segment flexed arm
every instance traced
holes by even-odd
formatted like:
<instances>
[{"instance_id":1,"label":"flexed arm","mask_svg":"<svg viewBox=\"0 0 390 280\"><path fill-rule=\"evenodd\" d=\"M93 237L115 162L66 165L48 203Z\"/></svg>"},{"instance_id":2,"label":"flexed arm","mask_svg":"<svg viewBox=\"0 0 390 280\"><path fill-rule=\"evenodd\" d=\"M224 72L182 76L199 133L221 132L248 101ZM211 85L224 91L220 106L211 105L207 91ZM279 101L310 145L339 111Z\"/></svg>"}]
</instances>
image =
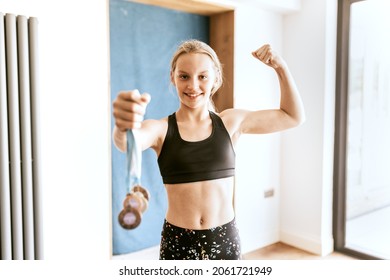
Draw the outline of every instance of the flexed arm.
<instances>
[{"instance_id":1,"label":"flexed arm","mask_svg":"<svg viewBox=\"0 0 390 280\"><path fill-rule=\"evenodd\" d=\"M220 114L224 121L234 142L238 139L241 134L262 134L276 132L284 130L298 126L304 122L305 116L303 104L294 80L285 61L269 45L265 45L251 53L254 57L273 69L277 74L280 86L280 104L279 108L263 110L252 111L240 109L227 109Z\"/></svg>"},{"instance_id":2,"label":"flexed arm","mask_svg":"<svg viewBox=\"0 0 390 280\"><path fill-rule=\"evenodd\" d=\"M267 44L253 52L252 55L268 66L273 68L276 72L279 80L280 90L280 107L277 109L262 110L254 111L238 110L232 112L239 123L235 134L239 135L243 133L258 134L268 133L280 131L295 127L303 123L305 119L304 107L296 85L285 61Z\"/></svg>"},{"instance_id":3,"label":"flexed arm","mask_svg":"<svg viewBox=\"0 0 390 280\"><path fill-rule=\"evenodd\" d=\"M298 125L304 122L305 118L304 108L298 89L286 63L281 56L276 53L271 47L268 43L252 53L253 56L261 61L265 64L273 68L276 72L278 76L280 87L281 94L280 105L280 110L286 114L286 123L285 125L293 127Z\"/></svg>"}]
</instances>

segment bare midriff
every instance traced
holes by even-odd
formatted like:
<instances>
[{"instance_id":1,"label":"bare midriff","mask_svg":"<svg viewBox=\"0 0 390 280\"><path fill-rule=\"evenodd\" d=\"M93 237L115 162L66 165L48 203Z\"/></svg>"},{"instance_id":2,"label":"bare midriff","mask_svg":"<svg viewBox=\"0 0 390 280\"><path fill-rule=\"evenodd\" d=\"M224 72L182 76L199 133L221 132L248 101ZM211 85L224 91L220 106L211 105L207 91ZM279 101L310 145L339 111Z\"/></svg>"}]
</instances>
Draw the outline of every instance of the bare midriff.
<instances>
[{"instance_id":1,"label":"bare midriff","mask_svg":"<svg viewBox=\"0 0 390 280\"><path fill-rule=\"evenodd\" d=\"M208 229L228 223L234 219L233 199L234 183L234 177L225 178L205 181L177 184L165 184L167 192L168 200L168 208L166 216L166 220L170 223L176 226L188 229L196 229L194 230Z\"/></svg>"}]
</instances>

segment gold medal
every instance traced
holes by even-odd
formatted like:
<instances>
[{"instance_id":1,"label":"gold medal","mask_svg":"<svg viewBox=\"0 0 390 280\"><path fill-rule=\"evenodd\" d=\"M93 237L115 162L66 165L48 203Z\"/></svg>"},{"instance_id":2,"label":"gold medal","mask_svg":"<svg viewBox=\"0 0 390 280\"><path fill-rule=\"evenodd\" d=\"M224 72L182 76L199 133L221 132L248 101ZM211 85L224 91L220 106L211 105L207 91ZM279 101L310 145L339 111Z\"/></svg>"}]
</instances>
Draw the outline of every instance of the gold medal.
<instances>
[{"instance_id":1,"label":"gold medal","mask_svg":"<svg viewBox=\"0 0 390 280\"><path fill-rule=\"evenodd\" d=\"M139 210L135 209L130 206L128 206L121 211L118 217L118 220L121 226L125 229L131 230L132 229L136 228L141 222L141 215Z\"/></svg>"},{"instance_id":2,"label":"gold medal","mask_svg":"<svg viewBox=\"0 0 390 280\"><path fill-rule=\"evenodd\" d=\"M137 227L141 222L142 218L142 214L147 210L148 206L148 202L150 195L148 191L140 185L135 185L132 189L130 193L128 193L123 201L123 208L118 217L119 222L122 227L126 229L133 229Z\"/></svg>"}]
</instances>

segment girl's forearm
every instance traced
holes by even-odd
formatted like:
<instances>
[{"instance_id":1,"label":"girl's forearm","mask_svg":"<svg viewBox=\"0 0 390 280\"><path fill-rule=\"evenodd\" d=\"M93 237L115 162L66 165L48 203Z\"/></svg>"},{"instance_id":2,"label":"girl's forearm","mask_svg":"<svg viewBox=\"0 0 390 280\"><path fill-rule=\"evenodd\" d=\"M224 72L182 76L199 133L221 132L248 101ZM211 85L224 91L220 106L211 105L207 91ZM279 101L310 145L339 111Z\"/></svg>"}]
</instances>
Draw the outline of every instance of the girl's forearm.
<instances>
[{"instance_id":1,"label":"girl's forearm","mask_svg":"<svg viewBox=\"0 0 390 280\"><path fill-rule=\"evenodd\" d=\"M119 130L120 129L116 127L118 126L114 126L113 133L113 140L114 144L117 148L119 150L122 152L126 152L127 146L127 137L126 132L123 132Z\"/></svg>"}]
</instances>

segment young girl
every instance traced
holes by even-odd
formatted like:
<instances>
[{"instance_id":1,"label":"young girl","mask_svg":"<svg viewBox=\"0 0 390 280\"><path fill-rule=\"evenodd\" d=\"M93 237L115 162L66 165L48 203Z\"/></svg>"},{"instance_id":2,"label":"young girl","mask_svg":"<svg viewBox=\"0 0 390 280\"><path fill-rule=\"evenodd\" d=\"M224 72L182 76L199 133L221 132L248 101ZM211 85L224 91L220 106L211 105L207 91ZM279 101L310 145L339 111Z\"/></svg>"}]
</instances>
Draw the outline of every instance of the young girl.
<instances>
[{"instance_id":1,"label":"young girl","mask_svg":"<svg viewBox=\"0 0 390 280\"><path fill-rule=\"evenodd\" d=\"M217 114L210 110L212 104L211 98L222 84L222 70L220 62L214 50L205 43L195 40L189 40L180 45L172 59L170 76L172 83L175 87L181 104L175 113L160 120L142 120L151 96L146 93L140 95L138 90L120 92L113 104L115 121L115 126L113 134L116 146L122 151L126 151L126 129L137 129L137 136L143 150L150 148L154 149L158 157L158 163L168 197L168 207L163 227L160 248L160 259L241 259L239 234L236 226L233 205L233 190L235 170L235 157L234 146L241 135L245 133L258 134L280 131L300 125L304 120L304 111L300 96L285 61L266 44L252 53L254 57L274 69L279 79L281 96L279 109L252 111L237 109L228 109Z\"/></svg>"}]
</instances>

